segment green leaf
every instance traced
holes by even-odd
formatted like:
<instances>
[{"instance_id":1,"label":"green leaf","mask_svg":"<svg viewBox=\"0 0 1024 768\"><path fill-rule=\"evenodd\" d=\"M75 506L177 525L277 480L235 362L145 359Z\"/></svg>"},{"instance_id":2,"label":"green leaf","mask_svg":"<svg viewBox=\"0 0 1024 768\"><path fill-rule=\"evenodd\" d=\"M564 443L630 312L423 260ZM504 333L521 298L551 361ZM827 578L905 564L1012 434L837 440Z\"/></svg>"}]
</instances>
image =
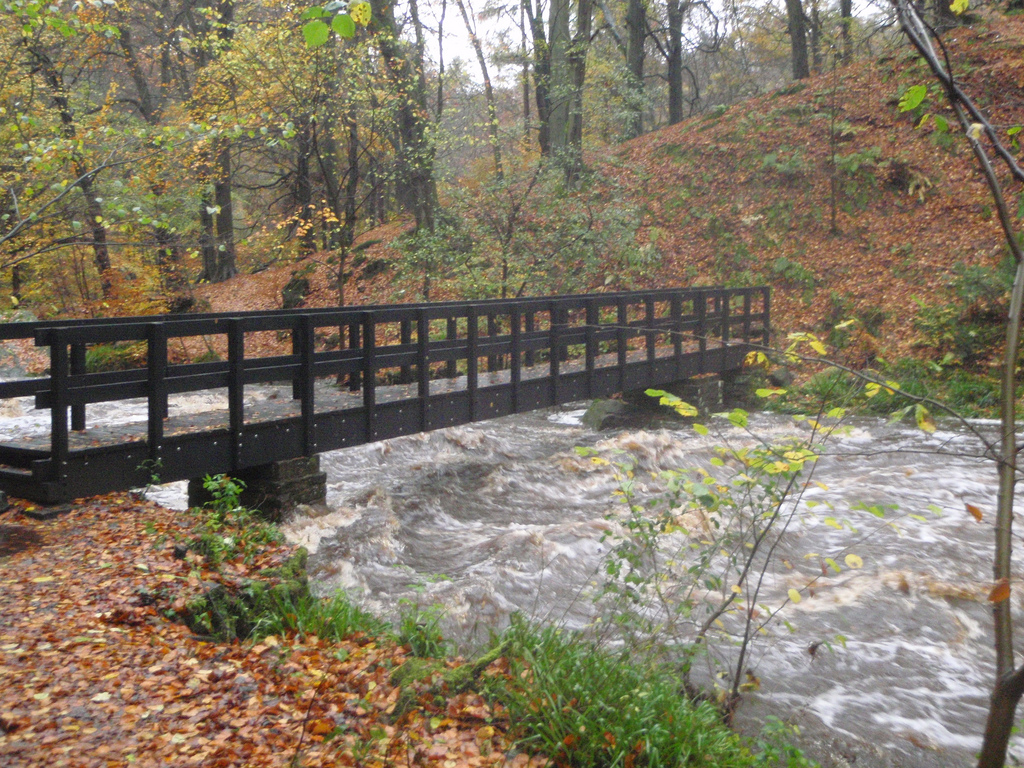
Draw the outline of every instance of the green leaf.
<instances>
[{"instance_id":1,"label":"green leaf","mask_svg":"<svg viewBox=\"0 0 1024 768\"><path fill-rule=\"evenodd\" d=\"M305 20L318 18L322 18L328 14L323 7L315 6L308 9L300 15L300 19Z\"/></svg>"},{"instance_id":2,"label":"green leaf","mask_svg":"<svg viewBox=\"0 0 1024 768\"><path fill-rule=\"evenodd\" d=\"M927 87L923 85L914 85L909 88L900 99L899 104L899 111L904 112L911 111L917 108L924 100L927 95Z\"/></svg>"},{"instance_id":3,"label":"green leaf","mask_svg":"<svg viewBox=\"0 0 1024 768\"><path fill-rule=\"evenodd\" d=\"M355 23L350 15L346 14L337 14L331 22L331 27L341 38L353 38L355 34Z\"/></svg>"},{"instance_id":4,"label":"green leaf","mask_svg":"<svg viewBox=\"0 0 1024 768\"><path fill-rule=\"evenodd\" d=\"M934 119L936 127L937 132L942 133L947 133L949 129L949 124L947 120L943 117L939 115L934 115Z\"/></svg>"},{"instance_id":5,"label":"green leaf","mask_svg":"<svg viewBox=\"0 0 1024 768\"><path fill-rule=\"evenodd\" d=\"M742 428L746 428L748 424L748 416L747 412L741 409L735 409L727 415L728 420L735 425Z\"/></svg>"},{"instance_id":6,"label":"green leaf","mask_svg":"<svg viewBox=\"0 0 1024 768\"><path fill-rule=\"evenodd\" d=\"M694 431L703 436L707 435L709 432L708 428L702 424L694 424L693 427Z\"/></svg>"},{"instance_id":7,"label":"green leaf","mask_svg":"<svg viewBox=\"0 0 1024 768\"><path fill-rule=\"evenodd\" d=\"M309 22L302 27L302 32L308 47L313 48L321 46L326 43L330 35L330 29L326 23L318 19Z\"/></svg>"}]
</instances>

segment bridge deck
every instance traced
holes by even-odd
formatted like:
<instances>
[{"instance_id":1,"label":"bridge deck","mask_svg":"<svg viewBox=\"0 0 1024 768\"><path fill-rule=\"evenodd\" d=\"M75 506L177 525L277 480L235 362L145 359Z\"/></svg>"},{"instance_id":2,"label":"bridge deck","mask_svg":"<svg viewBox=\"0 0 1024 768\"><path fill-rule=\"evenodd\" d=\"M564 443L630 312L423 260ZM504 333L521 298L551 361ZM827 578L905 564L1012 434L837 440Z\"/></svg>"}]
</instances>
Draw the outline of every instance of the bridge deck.
<instances>
[{"instance_id":1,"label":"bridge deck","mask_svg":"<svg viewBox=\"0 0 1024 768\"><path fill-rule=\"evenodd\" d=\"M40 501L57 501L145 484L151 473L147 461L165 481L233 471L391 437L475 421L739 368L753 341L767 342L770 309L767 288L698 288L521 300L214 315L145 317L65 323L8 324L0 330L0 339L34 336L37 344L51 348L50 376L24 381L0 383L0 398L34 395L37 407L51 410L51 433L0 443L0 489ZM90 373L85 366L86 351L94 344L145 343L145 365L129 371ZM148 407L147 421L100 427L86 424L86 405L143 397ZM179 364L168 357L168 340L196 336L225 341L227 361ZM168 407L175 394L214 390L223 406L198 414L178 414ZM291 336L291 355L246 356L246 341L266 331ZM246 386L286 382L293 398L247 400ZM326 331L348 338L348 349L326 349Z\"/></svg>"}]
</instances>

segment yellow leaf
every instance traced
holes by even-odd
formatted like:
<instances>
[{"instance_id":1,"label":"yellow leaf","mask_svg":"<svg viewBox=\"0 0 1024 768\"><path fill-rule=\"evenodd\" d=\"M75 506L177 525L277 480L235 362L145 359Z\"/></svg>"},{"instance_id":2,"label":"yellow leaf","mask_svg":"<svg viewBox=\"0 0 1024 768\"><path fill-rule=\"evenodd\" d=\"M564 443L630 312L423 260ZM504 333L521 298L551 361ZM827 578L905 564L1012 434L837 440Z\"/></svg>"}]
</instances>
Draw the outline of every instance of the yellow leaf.
<instances>
[{"instance_id":1,"label":"yellow leaf","mask_svg":"<svg viewBox=\"0 0 1024 768\"><path fill-rule=\"evenodd\" d=\"M796 603L801 602L801 596L799 592L794 588L790 588L787 593L789 598L791 602Z\"/></svg>"},{"instance_id":2,"label":"yellow leaf","mask_svg":"<svg viewBox=\"0 0 1024 768\"><path fill-rule=\"evenodd\" d=\"M827 351L826 347L819 341L815 340L810 341L810 345L814 351L821 355L826 355Z\"/></svg>"},{"instance_id":3,"label":"yellow leaf","mask_svg":"<svg viewBox=\"0 0 1024 768\"><path fill-rule=\"evenodd\" d=\"M924 431L930 433L936 432L936 425L927 408L920 404L915 405L915 419L918 427Z\"/></svg>"},{"instance_id":4,"label":"yellow leaf","mask_svg":"<svg viewBox=\"0 0 1024 768\"><path fill-rule=\"evenodd\" d=\"M314 735L324 735L329 733L335 728L334 723L330 720L325 718L313 720L311 730Z\"/></svg>"},{"instance_id":5,"label":"yellow leaf","mask_svg":"<svg viewBox=\"0 0 1024 768\"><path fill-rule=\"evenodd\" d=\"M1004 578L999 580L993 587L988 596L988 600L993 603L999 603L1008 599L1010 595L1010 586L1008 580Z\"/></svg>"},{"instance_id":6,"label":"yellow leaf","mask_svg":"<svg viewBox=\"0 0 1024 768\"><path fill-rule=\"evenodd\" d=\"M371 5L367 2L358 2L349 6L349 14L355 23L361 26L365 26L371 21Z\"/></svg>"},{"instance_id":7,"label":"yellow leaf","mask_svg":"<svg viewBox=\"0 0 1024 768\"><path fill-rule=\"evenodd\" d=\"M968 9L969 5L969 0L953 0L950 4L950 8L955 14L959 15L963 13Z\"/></svg>"},{"instance_id":8,"label":"yellow leaf","mask_svg":"<svg viewBox=\"0 0 1024 768\"><path fill-rule=\"evenodd\" d=\"M855 554L851 553L845 556L844 560L847 566L853 569L858 569L863 566L863 562L862 558Z\"/></svg>"},{"instance_id":9,"label":"yellow leaf","mask_svg":"<svg viewBox=\"0 0 1024 768\"><path fill-rule=\"evenodd\" d=\"M983 518L982 511L976 506L971 504L965 503L966 510L974 517L977 522L981 522Z\"/></svg>"},{"instance_id":10,"label":"yellow leaf","mask_svg":"<svg viewBox=\"0 0 1024 768\"><path fill-rule=\"evenodd\" d=\"M40 583L53 582L56 578L52 576L39 576L30 580L34 583Z\"/></svg>"},{"instance_id":11,"label":"yellow leaf","mask_svg":"<svg viewBox=\"0 0 1024 768\"><path fill-rule=\"evenodd\" d=\"M738 585L733 585L731 588L732 592L736 594L742 594L742 590L740 586Z\"/></svg>"}]
</instances>

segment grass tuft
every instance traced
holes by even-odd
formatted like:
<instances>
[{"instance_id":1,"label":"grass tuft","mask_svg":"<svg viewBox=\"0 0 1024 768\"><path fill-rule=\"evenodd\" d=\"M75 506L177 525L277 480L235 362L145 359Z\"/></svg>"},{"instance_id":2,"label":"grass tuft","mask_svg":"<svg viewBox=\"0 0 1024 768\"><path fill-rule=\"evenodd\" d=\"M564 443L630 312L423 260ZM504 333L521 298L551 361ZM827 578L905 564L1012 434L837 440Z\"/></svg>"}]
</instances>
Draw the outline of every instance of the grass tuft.
<instances>
[{"instance_id":1,"label":"grass tuft","mask_svg":"<svg viewBox=\"0 0 1024 768\"><path fill-rule=\"evenodd\" d=\"M730 768L776 765L779 758L802 757L792 746L756 754L744 745L740 737L723 724L720 712L710 703L695 703L686 696L681 679L669 666L631 657L628 652L613 653L575 634L553 628L538 629L521 620L515 620L500 641L508 644L509 675L489 680L486 692L508 708L518 748L545 755L557 765L570 765L576 768L699 766ZM811 763L790 762L793 766Z\"/></svg>"}]
</instances>

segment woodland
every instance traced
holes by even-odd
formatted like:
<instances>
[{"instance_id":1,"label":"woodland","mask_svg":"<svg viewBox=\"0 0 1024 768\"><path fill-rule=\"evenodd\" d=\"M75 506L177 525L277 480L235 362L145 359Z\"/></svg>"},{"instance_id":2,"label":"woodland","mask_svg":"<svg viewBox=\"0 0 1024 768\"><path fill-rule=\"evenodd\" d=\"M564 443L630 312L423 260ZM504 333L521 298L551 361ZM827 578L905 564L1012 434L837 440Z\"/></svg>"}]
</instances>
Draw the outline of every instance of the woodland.
<instances>
[{"instance_id":1,"label":"woodland","mask_svg":"<svg viewBox=\"0 0 1024 768\"><path fill-rule=\"evenodd\" d=\"M1010 233L1024 215L1017 165L1024 85L1024 24L1020 3L924 3L915 16L941 43L935 62L906 41L908 3L805 0L597 0L294 2L268 0L1 0L0 13L0 317L4 321L520 296L704 284L772 285L776 337L827 350L841 369L874 377L856 393L868 410L899 391L923 428L935 429L927 408L1014 421L1016 341L1006 344L1018 243ZM678 681L622 676L625 694L647 685L658 700L638 728L686 716L700 746L675 740L663 755L616 720L575 720L579 697L556 683L605 657L555 634L519 628L478 660L458 659L420 616L393 631L340 599L325 606L309 599L301 559L269 526L249 518L226 490L205 516L169 512L128 493L77 502L56 521L39 521L34 505L17 500L0 518L0 754L14 764L387 765L678 765L699 754L706 765L809 765L784 723L751 744L722 727L722 710L697 694L692 708ZM1000 667L983 765L1003 765L1024 678L1008 641L998 648ZM749 468L777 467L762 487L769 502L793 488L810 451L786 462L732 456ZM782 408L798 408L824 392L819 357L796 371L799 389L774 393ZM2 375L43 370L47 362L24 344L2 349ZM87 362L94 371L138 364L138 348L96 346ZM211 595L247 594L230 625L210 625ZM1009 624L1010 571L1007 555L988 598ZM1012 441L991 452L1006 474L1011 517L1016 448ZM977 171L989 149L1006 162L987 176ZM209 342L180 356L219 355Z\"/></svg>"}]
</instances>

